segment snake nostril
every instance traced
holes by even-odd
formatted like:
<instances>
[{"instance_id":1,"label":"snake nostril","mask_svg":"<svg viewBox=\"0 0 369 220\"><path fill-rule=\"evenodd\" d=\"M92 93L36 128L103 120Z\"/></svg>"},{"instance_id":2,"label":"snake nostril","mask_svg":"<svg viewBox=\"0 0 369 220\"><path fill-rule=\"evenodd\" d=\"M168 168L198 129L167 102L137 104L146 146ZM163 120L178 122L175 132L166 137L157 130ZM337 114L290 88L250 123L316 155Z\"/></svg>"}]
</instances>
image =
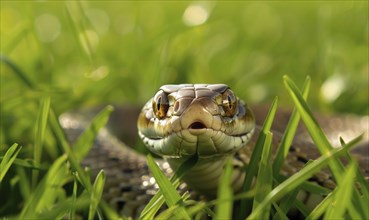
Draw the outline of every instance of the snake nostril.
<instances>
[{"instance_id":1,"label":"snake nostril","mask_svg":"<svg viewBox=\"0 0 369 220\"><path fill-rule=\"evenodd\" d=\"M174 112L178 112L180 108L180 102L178 101L176 101L174 106L174 110L173 108Z\"/></svg>"},{"instance_id":2,"label":"snake nostril","mask_svg":"<svg viewBox=\"0 0 369 220\"><path fill-rule=\"evenodd\" d=\"M190 124L189 128L192 129L203 129L207 127L202 123L200 122L195 122L191 124Z\"/></svg>"}]
</instances>

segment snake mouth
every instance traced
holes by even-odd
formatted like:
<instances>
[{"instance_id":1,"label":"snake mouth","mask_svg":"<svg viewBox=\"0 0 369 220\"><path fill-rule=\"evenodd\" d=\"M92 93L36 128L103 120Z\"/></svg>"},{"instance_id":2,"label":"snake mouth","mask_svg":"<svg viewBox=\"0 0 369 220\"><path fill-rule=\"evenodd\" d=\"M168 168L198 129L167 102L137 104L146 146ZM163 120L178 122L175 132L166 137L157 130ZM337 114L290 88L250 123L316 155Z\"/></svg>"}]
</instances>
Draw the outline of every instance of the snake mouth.
<instances>
[{"instance_id":1,"label":"snake mouth","mask_svg":"<svg viewBox=\"0 0 369 220\"><path fill-rule=\"evenodd\" d=\"M201 122L197 121L198 122L193 122L193 123L189 125L187 131L188 129L189 133L195 136L198 136L202 134L206 133L206 132L208 128Z\"/></svg>"},{"instance_id":2,"label":"snake mouth","mask_svg":"<svg viewBox=\"0 0 369 220\"><path fill-rule=\"evenodd\" d=\"M196 121L198 122L193 122L193 123L189 125L188 129L203 129L208 128L201 122Z\"/></svg>"},{"instance_id":3,"label":"snake mouth","mask_svg":"<svg viewBox=\"0 0 369 220\"><path fill-rule=\"evenodd\" d=\"M192 123L188 128L160 137L148 137L139 131L141 137L152 152L167 158L182 158L195 155L195 154L200 158L208 158L216 156L228 154L236 151L245 145L250 139L254 129L243 133L235 134L227 134L222 131L204 127L201 123Z\"/></svg>"}]
</instances>

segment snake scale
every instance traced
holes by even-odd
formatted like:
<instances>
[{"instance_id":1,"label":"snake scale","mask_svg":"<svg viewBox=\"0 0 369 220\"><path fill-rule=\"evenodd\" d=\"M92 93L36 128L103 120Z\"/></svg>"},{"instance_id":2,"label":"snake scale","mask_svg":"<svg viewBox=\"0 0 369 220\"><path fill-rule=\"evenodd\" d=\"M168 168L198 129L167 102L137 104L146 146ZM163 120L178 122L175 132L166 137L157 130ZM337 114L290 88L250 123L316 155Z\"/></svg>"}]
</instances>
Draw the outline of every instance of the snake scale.
<instances>
[{"instance_id":1,"label":"snake scale","mask_svg":"<svg viewBox=\"0 0 369 220\"><path fill-rule=\"evenodd\" d=\"M84 166L89 166L94 176L103 168L106 173L106 182L104 194L104 199L124 216L138 217L140 212L151 198L157 191L158 187L148 169L145 156L138 153L119 140L117 136L129 144L134 144L137 118L139 135L150 151L167 159L158 161L159 166L168 175L186 159L194 155L199 156L199 161L183 178L190 188L209 198L216 196L217 184L223 169L227 155L233 155L234 172L232 182L232 186L235 192L240 191L245 174L243 170L248 163L262 122L266 114L266 108L262 106L251 109L245 102L238 98L228 86L223 84L182 84L162 86L153 98L148 101L141 111L131 107L119 109L113 114L110 123L111 132L104 128L98 136L92 149L83 162ZM333 145L338 146L338 136L348 140L364 132L364 141L351 152L357 159L364 176L369 177L369 166L368 117L344 116L336 117L318 117L318 120L327 134ZM281 172L284 175L289 176L301 169L308 160L317 158L319 154L303 126L299 126L295 139ZM68 113L61 116L61 123L72 143L83 130L88 120L85 113ZM288 111L279 111L274 121L272 148L275 153L289 116ZM334 189L335 183L329 172L322 170L310 180L326 187ZM308 195L301 199L308 203ZM124 135L132 138L125 139Z\"/></svg>"}]
</instances>

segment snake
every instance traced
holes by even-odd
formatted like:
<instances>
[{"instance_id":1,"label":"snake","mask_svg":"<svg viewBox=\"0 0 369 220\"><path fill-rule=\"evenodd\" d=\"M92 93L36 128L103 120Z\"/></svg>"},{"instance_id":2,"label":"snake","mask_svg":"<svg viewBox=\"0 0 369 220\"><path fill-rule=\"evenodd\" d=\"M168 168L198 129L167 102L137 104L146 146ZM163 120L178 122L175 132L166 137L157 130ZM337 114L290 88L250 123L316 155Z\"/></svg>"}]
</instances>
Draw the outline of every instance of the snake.
<instances>
[{"instance_id":1,"label":"snake","mask_svg":"<svg viewBox=\"0 0 369 220\"><path fill-rule=\"evenodd\" d=\"M147 165L146 157L124 143L117 137L122 136L135 136L133 132L137 132L139 137L150 152L161 157L157 162L161 169L169 176L187 159L194 156L198 158L197 164L182 177L184 183L179 188L192 190L207 198L214 198L227 158L232 157L233 171L231 185L234 193L240 192L246 174L244 170L248 164L261 128L260 124L265 116L265 107L252 108L241 99L237 97L228 85L222 84L181 84L177 85L163 85L149 101L139 110L134 108L120 109L113 115L110 124L119 132L109 129L103 129L97 137L93 147L82 163L90 168L92 173L96 175L102 168L106 172L106 182L103 198L122 215L137 218L147 203L158 190L158 186ZM337 142L339 136L346 138L351 138L355 135L364 134L364 140L351 153L358 161L361 170L368 181L369 173L369 153L368 130L369 118L365 116L317 117L325 130L332 132L330 140ZM320 155L303 126L299 126L296 136L281 170L281 175L290 176L302 169L309 160L317 159ZM75 141L79 135L88 124L87 114L75 112L63 114L60 118L61 124L65 130L71 142ZM272 150L274 155L281 139L283 130L289 115L283 112L276 115L276 122L273 131ZM329 171L323 169L308 180L331 189L335 188L335 181ZM309 196L306 192L302 199L305 203L309 203ZM134 125L137 119L137 131Z\"/></svg>"}]
</instances>

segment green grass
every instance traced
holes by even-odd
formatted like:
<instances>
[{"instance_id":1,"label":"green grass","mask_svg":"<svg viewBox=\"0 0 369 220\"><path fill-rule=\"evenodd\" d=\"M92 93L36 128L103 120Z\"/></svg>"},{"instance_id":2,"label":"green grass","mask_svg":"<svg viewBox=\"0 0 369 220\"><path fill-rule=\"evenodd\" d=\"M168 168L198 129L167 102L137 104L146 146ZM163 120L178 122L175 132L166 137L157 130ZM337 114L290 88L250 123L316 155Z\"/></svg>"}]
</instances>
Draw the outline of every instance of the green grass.
<instances>
[{"instance_id":1,"label":"green grass","mask_svg":"<svg viewBox=\"0 0 369 220\"><path fill-rule=\"evenodd\" d=\"M232 218L241 219L267 219L271 217L274 219L286 219L288 210L294 206L306 217L312 219L323 217L323 219L341 218L358 219L365 219L369 218L366 206L369 200L367 188L369 183L359 180L364 178L361 173L356 171L359 169L353 159L347 168L343 167L339 159L343 156L347 156L348 150L356 145L360 141L361 135L339 148L333 149L325 139L325 135L322 131L311 113L302 95L296 88L295 84L285 75L285 83L287 90L295 101L297 109L313 139L319 148L330 147L328 150L324 151L319 158L309 163L297 173L286 179L279 181L279 169L274 174L270 161L271 153L270 149L272 134L269 130L276 110L277 102L272 105L270 113L266 119L257 144L260 153L253 152L253 156L246 172L249 178L253 176L252 173L258 172L257 179L255 186L254 200L246 200L245 204L252 205L252 211L248 215L246 207L241 207L240 212L233 216L232 202L241 198L232 196L229 179L232 171L232 167L228 162L224 172L224 178L222 178L217 198L206 205L201 202L191 203L192 206L206 207L211 208L215 204L215 214L210 214L216 219L228 219ZM337 188L329 192L325 199L313 210L309 210L305 205L296 201L297 192L301 189L301 185L316 173L329 165L337 179ZM188 218L189 213L181 208L187 208L186 201L180 200L180 195L176 195L176 199L166 198L169 210L165 218ZM165 187L160 187L163 194L166 190L168 195L172 195L177 194L169 184ZM159 186L162 186L167 180L159 178L154 175ZM192 218L201 211L200 207L196 212L192 212L190 217ZM185 214L181 215L174 210L180 210ZM276 184L272 184L273 177L275 177ZM245 188L245 192L253 190L250 188ZM176 209L171 208L172 204L176 204ZM152 162L148 164L151 167L156 164ZM355 178L360 187L355 186ZM341 209L337 212L333 210L337 208ZM156 172L160 173L158 167ZM157 209L162 205L159 203ZM328 143L328 147L323 145ZM348 186L351 190L346 190ZM317 193L313 191L307 190L313 193ZM149 161L153 160L150 156ZM247 178L245 182L247 186Z\"/></svg>"},{"instance_id":2,"label":"green grass","mask_svg":"<svg viewBox=\"0 0 369 220\"><path fill-rule=\"evenodd\" d=\"M41 118L48 119L49 125L54 131L56 139L61 143L63 154L54 161L40 180L36 178L33 182L25 178L21 179L21 177L11 179L11 182L3 185L5 186L9 184L12 188L18 181L21 187L26 188L21 192L29 192L25 195L24 204L20 213L13 217L21 219L56 218L60 218L64 216L75 217L75 211L88 210L88 219L94 219L96 212L101 216L99 205L104 187L105 177L104 171L100 171L96 177L94 183L91 183L89 173L80 166L80 162L85 155L83 153L88 152L92 142L95 138L99 129L104 126L112 110L110 106L106 108L92 120L91 124L86 128L85 132L81 134L75 145L80 149L70 147L61 128L52 111L44 111L45 105L40 106ZM1 182L22 148L15 143L5 154L1 159ZM17 167L18 175L22 176L19 172L24 172L24 168L30 171L41 171L38 167L32 165L39 163L33 159L33 163L28 163L26 159L18 159ZM117 214L105 206L101 205L105 216L117 216ZM36 130L42 132L36 137L42 137L45 131L43 123L36 123ZM69 195L65 188L68 183L73 183L73 192Z\"/></svg>"},{"instance_id":3,"label":"green grass","mask_svg":"<svg viewBox=\"0 0 369 220\"><path fill-rule=\"evenodd\" d=\"M215 219L231 219L232 215L233 201L232 202L233 194L231 185L232 175L232 170L233 166L232 162L233 158L229 157L225 166L224 171L221 177L222 180L217 193L218 197L217 199L223 202L216 206Z\"/></svg>"},{"instance_id":4,"label":"green grass","mask_svg":"<svg viewBox=\"0 0 369 220\"><path fill-rule=\"evenodd\" d=\"M255 103L272 103L273 98L277 96L279 106L296 107L296 111L309 126L317 128L317 142L322 142L322 156L331 151L315 122L307 109L324 112L353 113L364 115L369 114L368 97L368 1L343 2L208 2L203 6L210 16L204 24L192 27L186 26L182 20L183 13L193 2L55 2L45 1L29 2L4 0L0 2L0 153L1 162L0 180L0 216L19 218L27 215L42 218L76 217L81 212L88 216L104 214L112 219L117 219L119 215L102 200L96 210L104 174L91 181L88 171L79 165L99 127L103 126L112 109L108 107L101 113L79 140L77 152L71 150L57 119L60 114L66 111L94 106L125 105L141 105L149 99L160 85L170 83L228 83L237 94L251 105ZM340 204L338 208L351 217L369 216L363 209L368 197L368 186L357 171L355 175L362 186L363 197L355 190L347 194L338 190L331 193L324 189L304 183L298 187L329 196L312 212L299 203L299 210L312 219L321 216L343 215L328 210L332 200L351 197L353 202ZM224 205L229 207L229 199L214 200L208 203L188 201L185 195L182 200L188 215L196 218L206 213L212 216L217 215L209 207ZM310 75L313 82L303 93L303 98L310 91L309 106L304 104L302 97L288 98L281 79L287 73L297 85L302 85L306 75ZM297 190L288 185L288 195L279 197L280 204L275 202L277 198L269 196L266 204L273 218L284 218L283 214L289 210ZM277 162L273 166L273 191L282 180L276 175L286 154L298 116L294 116L288 129ZM338 180L352 175L355 160L350 160L350 155L344 155L348 160L350 169L343 168L337 161L328 158L329 164ZM322 90L330 81L340 85L337 96L329 99ZM252 204L256 192L247 190L241 195L233 195L233 199L240 200L247 199L243 203ZM169 216L183 207L176 203L164 216ZM256 204L247 214L255 213L264 202ZM50 176L49 171L59 168L56 176ZM298 94L294 85L286 91ZM252 174L259 173L258 166L253 165ZM57 185L49 186L47 181L56 181ZM344 139L344 146L350 147L350 142ZM254 156L261 159L262 150ZM155 214L155 206L150 211Z\"/></svg>"},{"instance_id":5,"label":"green grass","mask_svg":"<svg viewBox=\"0 0 369 220\"><path fill-rule=\"evenodd\" d=\"M160 188L160 192L153 199L143 212L142 219L152 219L165 201L169 209L159 215L164 218L172 218L189 219L206 214L210 215L217 219L232 218L243 218L254 219L267 218L274 215L275 219L285 219L289 209L295 201L296 189L315 173L326 166L330 167L337 180L338 186L346 186L342 188L337 188L328 194L326 198L315 210L306 212L303 204L296 206L305 216L313 219L322 216L327 220L334 217L351 218L365 218L369 217L366 207L366 202L369 198L368 185L362 176L356 177L361 185L360 191L355 187L353 179L357 175L361 175L353 159L346 170L337 158L350 155L346 152L360 140L361 136L347 143L342 142L344 147L337 149L331 147L324 134L311 113L309 108L296 86L286 75L284 81L288 92L296 104L296 107L316 145L321 150L322 156L316 160L307 164L303 169L289 178L279 182L279 173L274 173L270 162L271 154L270 148L272 135L270 129L277 106L277 98L273 103L269 114L266 119L257 143L258 151L254 152L246 173L248 173L245 183L245 194L238 197L232 195L229 182L232 171L231 162L227 163L218 193L218 198L208 203L196 201L189 201L187 195L179 195L175 189L179 184L179 177L196 163L196 158L192 158L182 166L170 182L156 164L151 156L148 157L148 165ZM43 121L48 120L49 124L62 148L63 154L48 168L46 173L41 180L27 181L23 185L28 188L29 192L25 200L25 204L17 218L21 219L34 218L60 218L64 216L75 218L77 211L88 210L88 219L93 219L96 214L101 217L102 215L119 218L117 214L105 205L101 198L105 180L105 176L103 170L98 174L93 184L89 180L89 174L79 166L79 162L86 154L99 129L105 124L113 108L109 106L102 110L92 121L85 131L78 139L73 150L66 140L59 124L47 99L43 99L40 106L40 117ZM250 214L241 205L241 212L234 216L232 205L234 200L249 198L251 194L246 193L252 190L248 181L258 172L253 200L246 200L246 204L251 204L253 208ZM19 153L22 149L15 143L5 154L1 162L2 171L0 176L2 180ZM45 123L40 123L38 119L36 123L37 138L43 137L46 130ZM68 195L63 187L69 182L73 182L73 193ZM341 212L334 212L331 203L336 204ZM36 167L30 166L25 168L40 172ZM277 203L287 197L288 203ZM209 209L215 206L215 214ZM351 190L342 190L349 186ZM277 184L272 184L273 177ZM207 212L203 212L203 208L207 208ZM21 166L22 162L14 165ZM35 165L40 162L34 160ZM291 120L297 117L296 113ZM42 144L42 139L37 142ZM342 201L338 203L333 201Z\"/></svg>"},{"instance_id":6,"label":"green grass","mask_svg":"<svg viewBox=\"0 0 369 220\"><path fill-rule=\"evenodd\" d=\"M0 181L1 183L5 175L9 169L13 162L14 162L22 147L18 146L16 143L12 145L1 159L2 159L1 163L0 164Z\"/></svg>"}]
</instances>

